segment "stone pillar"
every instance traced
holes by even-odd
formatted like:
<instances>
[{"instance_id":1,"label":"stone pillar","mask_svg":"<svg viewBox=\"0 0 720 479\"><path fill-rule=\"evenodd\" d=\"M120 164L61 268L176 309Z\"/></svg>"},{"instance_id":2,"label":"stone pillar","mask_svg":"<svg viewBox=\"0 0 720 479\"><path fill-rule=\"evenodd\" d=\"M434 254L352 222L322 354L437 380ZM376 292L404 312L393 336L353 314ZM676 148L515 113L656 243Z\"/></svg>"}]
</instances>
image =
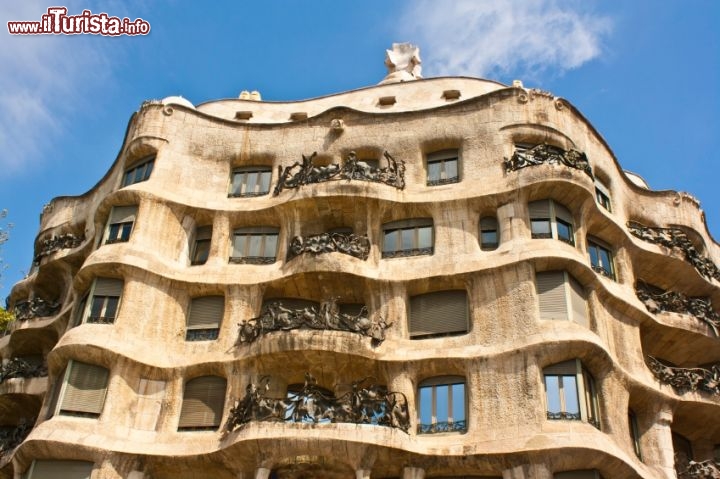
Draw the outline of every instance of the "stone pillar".
<instances>
[{"instance_id":1,"label":"stone pillar","mask_svg":"<svg viewBox=\"0 0 720 479\"><path fill-rule=\"evenodd\" d=\"M367 469L357 469L355 472L356 475L356 479L370 479L371 475L371 470Z\"/></svg>"},{"instance_id":2,"label":"stone pillar","mask_svg":"<svg viewBox=\"0 0 720 479\"><path fill-rule=\"evenodd\" d=\"M413 467L404 467L402 477L402 479L425 479L425 471L423 468Z\"/></svg>"},{"instance_id":3,"label":"stone pillar","mask_svg":"<svg viewBox=\"0 0 720 479\"><path fill-rule=\"evenodd\" d=\"M271 471L270 469L262 467L260 467L256 469L255 474L255 479L268 479Z\"/></svg>"},{"instance_id":4,"label":"stone pillar","mask_svg":"<svg viewBox=\"0 0 720 479\"><path fill-rule=\"evenodd\" d=\"M522 238L530 239L530 233L524 219L527 215L527 208L522 204L518 202L513 202L498 207L497 213L499 240L501 245L504 243Z\"/></svg>"},{"instance_id":5,"label":"stone pillar","mask_svg":"<svg viewBox=\"0 0 720 479\"><path fill-rule=\"evenodd\" d=\"M505 469L502 474L503 479L553 479L553 474L548 465L546 464L525 464L516 466L509 469Z\"/></svg>"},{"instance_id":6,"label":"stone pillar","mask_svg":"<svg viewBox=\"0 0 720 479\"><path fill-rule=\"evenodd\" d=\"M669 406L662 404L658 404L651 410L647 411L643 418L643 424L639 426L640 430L645 432L641 437L641 453L646 464L660 473L659 477L670 479L675 479L676 475L674 469L674 450L672 440L672 431L670 426L673 419L673 413ZM638 416L638 420L642 419Z\"/></svg>"}]
</instances>

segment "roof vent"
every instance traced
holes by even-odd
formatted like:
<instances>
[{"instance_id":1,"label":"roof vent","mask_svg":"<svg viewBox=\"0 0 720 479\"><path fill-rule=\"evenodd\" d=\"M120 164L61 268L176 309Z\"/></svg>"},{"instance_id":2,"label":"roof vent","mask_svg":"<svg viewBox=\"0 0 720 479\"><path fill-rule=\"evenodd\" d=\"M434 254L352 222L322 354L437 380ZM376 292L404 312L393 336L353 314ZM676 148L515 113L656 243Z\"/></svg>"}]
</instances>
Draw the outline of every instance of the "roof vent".
<instances>
[{"instance_id":1,"label":"roof vent","mask_svg":"<svg viewBox=\"0 0 720 479\"><path fill-rule=\"evenodd\" d=\"M379 83L382 84L410 81L422 78L421 71L421 61L418 47L409 43L393 43L392 50L386 50L386 57L385 64L388 70L388 75Z\"/></svg>"}]
</instances>

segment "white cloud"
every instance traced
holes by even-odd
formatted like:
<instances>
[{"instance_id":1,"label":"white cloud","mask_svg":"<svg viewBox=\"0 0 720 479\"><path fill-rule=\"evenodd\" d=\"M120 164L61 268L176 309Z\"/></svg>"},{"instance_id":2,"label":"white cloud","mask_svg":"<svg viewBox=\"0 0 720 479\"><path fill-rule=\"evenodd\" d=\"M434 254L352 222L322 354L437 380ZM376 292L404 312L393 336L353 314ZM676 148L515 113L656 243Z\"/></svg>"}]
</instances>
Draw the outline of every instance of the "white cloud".
<instances>
[{"instance_id":1,"label":"white cloud","mask_svg":"<svg viewBox=\"0 0 720 479\"><path fill-rule=\"evenodd\" d=\"M424 0L410 3L402 18L402 34L421 47L425 76L448 75L486 76L513 74L534 79L539 74L548 71L559 73L578 67L601 54L603 37L610 33L611 19L592 12L587 1L575 0Z\"/></svg>"}]
</instances>

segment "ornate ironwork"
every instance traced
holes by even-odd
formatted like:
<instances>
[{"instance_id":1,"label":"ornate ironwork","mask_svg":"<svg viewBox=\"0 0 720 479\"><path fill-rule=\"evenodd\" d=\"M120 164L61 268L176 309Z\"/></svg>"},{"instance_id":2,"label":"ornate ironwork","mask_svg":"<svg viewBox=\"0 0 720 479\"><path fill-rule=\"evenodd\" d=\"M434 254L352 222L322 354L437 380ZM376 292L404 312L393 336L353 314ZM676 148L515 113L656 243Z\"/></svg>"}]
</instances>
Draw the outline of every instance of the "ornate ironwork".
<instances>
[{"instance_id":1,"label":"ornate ironwork","mask_svg":"<svg viewBox=\"0 0 720 479\"><path fill-rule=\"evenodd\" d=\"M37 297L30 300L22 302L16 304L13 311L16 319L20 321L24 321L39 317L44 317L53 316L60 310L60 301L51 302L38 297Z\"/></svg>"},{"instance_id":2,"label":"ornate ironwork","mask_svg":"<svg viewBox=\"0 0 720 479\"><path fill-rule=\"evenodd\" d=\"M581 413L571 413L563 411L556 412L547 411L547 419L552 420L581 420Z\"/></svg>"},{"instance_id":3,"label":"ornate ironwork","mask_svg":"<svg viewBox=\"0 0 720 479\"><path fill-rule=\"evenodd\" d=\"M85 239L84 235L82 236L77 236L71 233L64 234L45 239L40 243L36 249L33 262L36 266L39 265L42 258L62 249L72 249L81 245Z\"/></svg>"},{"instance_id":4,"label":"ornate ironwork","mask_svg":"<svg viewBox=\"0 0 720 479\"><path fill-rule=\"evenodd\" d=\"M370 243L367 236L363 235L362 236L351 233L323 233L321 234L304 237L300 236L295 236L291 242L288 254L289 259L304 253L309 253L315 255L324 253L337 252L343 253L363 260L367 260L370 249Z\"/></svg>"},{"instance_id":5,"label":"ornate ironwork","mask_svg":"<svg viewBox=\"0 0 720 479\"><path fill-rule=\"evenodd\" d=\"M431 424L418 424L418 434L430 434L446 432L467 432L467 423L465 419L460 421L452 421L438 422Z\"/></svg>"},{"instance_id":6,"label":"ornate ironwork","mask_svg":"<svg viewBox=\"0 0 720 479\"><path fill-rule=\"evenodd\" d=\"M215 340L218 338L219 330L216 328L209 328L205 329L191 329L187 331L186 336L186 341L204 341Z\"/></svg>"},{"instance_id":7,"label":"ornate ironwork","mask_svg":"<svg viewBox=\"0 0 720 479\"><path fill-rule=\"evenodd\" d=\"M427 247L425 248L419 248L407 249L391 251L382 251L382 258L395 258L416 256L423 255L433 255L433 247Z\"/></svg>"},{"instance_id":8,"label":"ornate ironwork","mask_svg":"<svg viewBox=\"0 0 720 479\"><path fill-rule=\"evenodd\" d=\"M88 316L85 322L91 324L113 324L115 320L115 316Z\"/></svg>"},{"instance_id":9,"label":"ornate ironwork","mask_svg":"<svg viewBox=\"0 0 720 479\"><path fill-rule=\"evenodd\" d=\"M684 470L676 464L676 472L679 479L716 479L720 478L720 463L710 460L700 462L696 462L691 460L686 465Z\"/></svg>"},{"instance_id":10,"label":"ornate ironwork","mask_svg":"<svg viewBox=\"0 0 720 479\"><path fill-rule=\"evenodd\" d=\"M720 363L712 365L710 369L700 368L684 368L668 366L664 364L652 356L648 356L648 366L658 380L663 383L671 386L681 394L688 391L701 391L715 395L720 395Z\"/></svg>"},{"instance_id":11,"label":"ornate ironwork","mask_svg":"<svg viewBox=\"0 0 720 479\"><path fill-rule=\"evenodd\" d=\"M504 157L504 167L506 172L518 170L529 166L533 166L543 164L559 164L583 171L591 178L594 178L589 162L585 153L572 149L566 151L557 147L543 143L528 149L516 149L510 159Z\"/></svg>"},{"instance_id":12,"label":"ornate ironwork","mask_svg":"<svg viewBox=\"0 0 720 479\"><path fill-rule=\"evenodd\" d=\"M685 232L679 228L670 228L648 227L636 222L630 221L627 224L629 231L635 236L645 241L663 246L673 250L678 250L682 252L685 260L691 264L701 275L709 279L715 279L720 281L720 269L708 258L701 255L696 248Z\"/></svg>"},{"instance_id":13,"label":"ornate ironwork","mask_svg":"<svg viewBox=\"0 0 720 479\"><path fill-rule=\"evenodd\" d=\"M36 419L29 420L26 418L21 418L18 425L14 427L6 427L0 428L0 456L2 456L16 448L19 445L25 440L31 431L33 425L36 421Z\"/></svg>"},{"instance_id":14,"label":"ornate ironwork","mask_svg":"<svg viewBox=\"0 0 720 479\"><path fill-rule=\"evenodd\" d=\"M389 326L381 316L377 321L373 321L368 318L367 309L363 306L357 315L346 314L341 312L337 303L338 297L331 297L321 303L319 308L311 306L300 309L290 309L283 306L281 301L274 301L264 306L259 317L239 323L239 343L251 343L262 335L275 331L286 331L300 329L326 330L351 332L372 338L374 344L378 344L385 340L385 331Z\"/></svg>"},{"instance_id":15,"label":"ornate ironwork","mask_svg":"<svg viewBox=\"0 0 720 479\"><path fill-rule=\"evenodd\" d=\"M296 161L293 165L283 168L278 165L278 181L272 194L277 195L284 189L298 188L303 185L341 180L353 180L383 183L403 190L405 186L404 174L405 170L405 162L401 160L395 160L386 150L383 155L387 162L387 167L375 167L363 161L358 160L355 152L350 152L343 165L335 164L324 166L317 166L312 162L317 155L317 151L308 157L302 154L302 163Z\"/></svg>"},{"instance_id":16,"label":"ornate ironwork","mask_svg":"<svg viewBox=\"0 0 720 479\"><path fill-rule=\"evenodd\" d=\"M48 372L45 364L34 364L22 358L15 357L0 367L0 383L4 382L6 379L19 378L30 378L47 376Z\"/></svg>"},{"instance_id":17,"label":"ornate ironwork","mask_svg":"<svg viewBox=\"0 0 720 479\"><path fill-rule=\"evenodd\" d=\"M253 421L295 422L312 423L344 423L367 424L397 428L407 432L409 428L409 417L406 397L403 393L388 391L386 386L368 383L372 378L368 377L352 383L350 391L337 398L327 390L318 386L316 379L309 373L305 373L305 384L298 391L289 391L284 398L270 398L265 395L268 389L269 377L262 378L260 387L250 382L246 388L246 396L231 409L226 426L227 432L231 432Z\"/></svg>"},{"instance_id":18,"label":"ornate ironwork","mask_svg":"<svg viewBox=\"0 0 720 479\"><path fill-rule=\"evenodd\" d=\"M651 313L656 314L664 311L682 314L688 314L705 323L712 328L717 337L720 326L720 315L715 311L709 298L690 298L678 292L670 291L665 291L659 288L639 282L636 285L636 295L643 302L645 306Z\"/></svg>"},{"instance_id":19,"label":"ornate ironwork","mask_svg":"<svg viewBox=\"0 0 720 479\"><path fill-rule=\"evenodd\" d=\"M243 257L230 257L229 259L230 263L237 264L265 265L273 264L276 260L276 256L245 256Z\"/></svg>"}]
</instances>

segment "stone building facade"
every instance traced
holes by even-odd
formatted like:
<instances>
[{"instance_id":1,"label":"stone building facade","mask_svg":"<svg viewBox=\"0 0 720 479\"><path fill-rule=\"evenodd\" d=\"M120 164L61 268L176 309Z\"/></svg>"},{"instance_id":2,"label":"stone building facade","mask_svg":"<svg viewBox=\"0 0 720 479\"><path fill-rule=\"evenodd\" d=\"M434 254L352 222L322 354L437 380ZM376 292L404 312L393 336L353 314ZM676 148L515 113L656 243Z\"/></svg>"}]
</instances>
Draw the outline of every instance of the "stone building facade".
<instances>
[{"instance_id":1,"label":"stone building facade","mask_svg":"<svg viewBox=\"0 0 720 479\"><path fill-rule=\"evenodd\" d=\"M145 103L130 120L121 151L107 173L86 195L53 199L43 210L31 275L14 287L7 303L18 318L0 342L0 475L7 478L179 479L184 478L314 478L657 479L718 477L720 434L720 315L720 248L708 232L698 202L686 193L650 191L640 177L623 171L602 137L572 104L547 92L470 77L420 78L418 51L404 46L388 53L389 75L380 85L304 101L264 103L256 92L195 106L178 96Z\"/></svg>"}]
</instances>

